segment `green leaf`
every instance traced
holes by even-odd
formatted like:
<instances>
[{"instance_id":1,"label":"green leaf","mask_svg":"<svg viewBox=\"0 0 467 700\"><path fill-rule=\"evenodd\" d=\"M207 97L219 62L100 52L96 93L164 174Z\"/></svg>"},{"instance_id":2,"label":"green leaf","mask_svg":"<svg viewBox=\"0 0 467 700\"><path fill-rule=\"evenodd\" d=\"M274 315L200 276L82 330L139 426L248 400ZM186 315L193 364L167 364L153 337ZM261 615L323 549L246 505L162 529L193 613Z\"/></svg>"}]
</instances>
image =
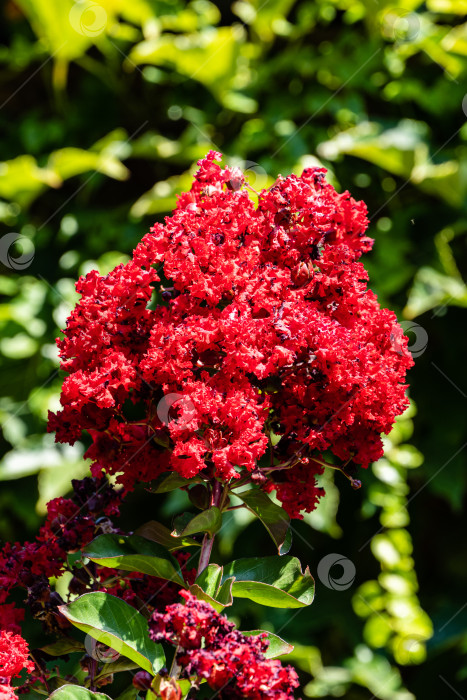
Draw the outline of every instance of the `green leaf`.
<instances>
[{"instance_id":1,"label":"green leaf","mask_svg":"<svg viewBox=\"0 0 467 700\"><path fill-rule=\"evenodd\" d=\"M70 12L74 2L70 0L65 0L49 2L42 0L18 0L18 4L24 14L28 19L37 36L43 41L56 60L69 60L81 56L93 42L83 31L77 31L76 22L70 19Z\"/></svg>"},{"instance_id":2,"label":"green leaf","mask_svg":"<svg viewBox=\"0 0 467 700\"><path fill-rule=\"evenodd\" d=\"M52 643L41 648L41 652L42 651L52 656L59 656L75 652L82 651L86 648L83 643L77 640L73 639L61 639L56 642Z\"/></svg>"},{"instance_id":3,"label":"green leaf","mask_svg":"<svg viewBox=\"0 0 467 700\"><path fill-rule=\"evenodd\" d=\"M220 99L228 93L235 76L237 60L239 56L242 34L237 27L219 27L191 34L185 34L183 48L177 40L177 36L168 33L154 39L146 40L136 45L132 50L127 60L128 66L143 64L150 64L174 69L179 73L202 83Z\"/></svg>"},{"instance_id":4,"label":"green leaf","mask_svg":"<svg viewBox=\"0 0 467 700\"><path fill-rule=\"evenodd\" d=\"M209 595L214 597L221 584L223 568L217 564L211 563L206 567L196 579L195 583L201 587L201 588Z\"/></svg>"},{"instance_id":5,"label":"green leaf","mask_svg":"<svg viewBox=\"0 0 467 700\"><path fill-rule=\"evenodd\" d=\"M259 558L246 558L235 561L224 567L223 581L230 577L234 577L232 592L234 596L246 598L263 605L280 608L300 608L311 604L314 596L314 581L308 568L302 574L300 562L297 558L288 556L274 556Z\"/></svg>"},{"instance_id":6,"label":"green leaf","mask_svg":"<svg viewBox=\"0 0 467 700\"><path fill-rule=\"evenodd\" d=\"M242 634L246 636L255 636L266 633L268 638L269 645L264 657L269 659L288 654L292 652L294 648L294 646L290 644L277 635L265 630L254 630L250 631L242 631Z\"/></svg>"},{"instance_id":7,"label":"green leaf","mask_svg":"<svg viewBox=\"0 0 467 700\"><path fill-rule=\"evenodd\" d=\"M182 693L182 700L184 700L188 695L192 687L191 681L187 680L180 679L177 681ZM201 683L206 682L202 678Z\"/></svg>"},{"instance_id":8,"label":"green leaf","mask_svg":"<svg viewBox=\"0 0 467 700\"><path fill-rule=\"evenodd\" d=\"M292 528L293 527L289 526L283 544L278 548L279 555L283 555L288 554L292 546L293 538L292 532Z\"/></svg>"},{"instance_id":9,"label":"green leaf","mask_svg":"<svg viewBox=\"0 0 467 700\"><path fill-rule=\"evenodd\" d=\"M223 568L216 564L209 564L197 578L194 584L190 586L190 590L198 599L206 601L220 613L226 607L232 605L232 590L233 578L228 578L222 583Z\"/></svg>"},{"instance_id":10,"label":"green leaf","mask_svg":"<svg viewBox=\"0 0 467 700\"><path fill-rule=\"evenodd\" d=\"M201 543L190 537L176 537L172 535L170 529L156 521L149 521L136 530L135 534L144 538L158 543L170 550L174 550L189 546L200 546Z\"/></svg>"},{"instance_id":11,"label":"green leaf","mask_svg":"<svg viewBox=\"0 0 467 700\"><path fill-rule=\"evenodd\" d=\"M201 482L199 478L188 479L181 476L177 472L162 473L158 478L149 484L148 489L149 490L154 493L166 493L188 485Z\"/></svg>"},{"instance_id":12,"label":"green leaf","mask_svg":"<svg viewBox=\"0 0 467 700\"><path fill-rule=\"evenodd\" d=\"M121 655L116 661L112 663L108 663L104 664L100 673L96 676L96 680L104 678L118 672L129 671L136 669L139 666L133 661Z\"/></svg>"},{"instance_id":13,"label":"green leaf","mask_svg":"<svg viewBox=\"0 0 467 700\"><path fill-rule=\"evenodd\" d=\"M232 589L234 578L229 576L222 584L216 594L216 601L224 607L230 606L233 602Z\"/></svg>"},{"instance_id":14,"label":"green leaf","mask_svg":"<svg viewBox=\"0 0 467 700\"><path fill-rule=\"evenodd\" d=\"M172 581L184 586L184 582L178 562L164 547L143 537L137 535L125 536L106 534L98 537L83 549L83 554L91 560L101 565L128 571L135 571Z\"/></svg>"},{"instance_id":15,"label":"green leaf","mask_svg":"<svg viewBox=\"0 0 467 700\"><path fill-rule=\"evenodd\" d=\"M331 139L320 144L318 148L318 155L327 159L334 160L341 154L345 153L368 161L394 174L409 178L417 160L417 154L424 155L426 160L425 147L422 141L426 127L424 123L406 119L400 121L396 127L384 130L383 124L365 121L356 126L339 133Z\"/></svg>"},{"instance_id":16,"label":"green leaf","mask_svg":"<svg viewBox=\"0 0 467 700\"><path fill-rule=\"evenodd\" d=\"M157 673L163 666L165 662L165 657L161 646L151 641L148 635L148 625L146 620L138 611L122 600L105 592L92 592L81 596L68 605L59 606L60 611L72 624L98 641L109 646L113 649L132 660L143 669L153 674Z\"/></svg>"},{"instance_id":17,"label":"green leaf","mask_svg":"<svg viewBox=\"0 0 467 700\"><path fill-rule=\"evenodd\" d=\"M257 489L252 489L242 493L236 494L245 504L261 521L268 531L276 545L280 554L285 554L290 550L283 546L288 536L290 525L290 518L284 509L274 503L264 491ZM291 537L289 534L290 544L291 546Z\"/></svg>"},{"instance_id":18,"label":"green leaf","mask_svg":"<svg viewBox=\"0 0 467 700\"><path fill-rule=\"evenodd\" d=\"M73 147L68 147L56 151L51 154L47 163L47 167L63 180L67 179L80 174L91 171L99 172L116 179L123 180L129 176L129 172L119 159L109 153L96 153L91 151Z\"/></svg>"},{"instance_id":19,"label":"green leaf","mask_svg":"<svg viewBox=\"0 0 467 700\"><path fill-rule=\"evenodd\" d=\"M0 163L0 196L6 199L13 200L19 203L22 207L26 207L44 190L48 187L58 188L62 183L61 178L53 171L49 169L39 167L35 158L30 155L21 155L12 160L7 161Z\"/></svg>"},{"instance_id":20,"label":"green leaf","mask_svg":"<svg viewBox=\"0 0 467 700\"><path fill-rule=\"evenodd\" d=\"M97 692L93 692L81 686L67 684L60 687L49 696L49 700L112 700L109 696L103 693Z\"/></svg>"},{"instance_id":21,"label":"green leaf","mask_svg":"<svg viewBox=\"0 0 467 700\"><path fill-rule=\"evenodd\" d=\"M216 507L214 506L196 515L186 524L182 525L179 530L177 525L173 532L174 536L180 537L181 536L191 535L200 532L207 532L212 536L221 529L222 521L222 516L221 511Z\"/></svg>"},{"instance_id":22,"label":"green leaf","mask_svg":"<svg viewBox=\"0 0 467 700\"><path fill-rule=\"evenodd\" d=\"M207 594L201 587L196 584L190 585L190 591L197 599L208 603L218 612L222 612L226 606Z\"/></svg>"},{"instance_id":23,"label":"green leaf","mask_svg":"<svg viewBox=\"0 0 467 700\"><path fill-rule=\"evenodd\" d=\"M404 318L412 319L438 306L443 307L445 306L456 305L460 307L467 307L467 287L462 280L448 275L443 274L430 267L421 267L417 272L414 279L413 285L408 295L408 299L407 304L403 311Z\"/></svg>"},{"instance_id":24,"label":"green leaf","mask_svg":"<svg viewBox=\"0 0 467 700\"><path fill-rule=\"evenodd\" d=\"M190 512L184 512L175 516L173 520L173 529L171 534L176 532L182 532L186 526L190 523L194 516L194 514ZM174 537L177 535L173 535Z\"/></svg>"},{"instance_id":25,"label":"green leaf","mask_svg":"<svg viewBox=\"0 0 467 700\"><path fill-rule=\"evenodd\" d=\"M32 155L21 155L11 160L0 163L0 196L17 202L25 207L29 206L41 193L49 187L56 188L60 187L64 180L83 173L91 171L99 172L116 179L123 180L128 177L129 171L116 156L106 152L96 153L82 149L71 147L67 147L51 153L45 167L41 167Z\"/></svg>"},{"instance_id":26,"label":"green leaf","mask_svg":"<svg viewBox=\"0 0 467 700\"><path fill-rule=\"evenodd\" d=\"M116 700L137 700L139 691L132 685L131 685L125 689L117 698Z\"/></svg>"},{"instance_id":27,"label":"green leaf","mask_svg":"<svg viewBox=\"0 0 467 700\"><path fill-rule=\"evenodd\" d=\"M189 189L192 178L190 170L180 175L173 176L162 182L158 182L148 191L141 195L131 208L130 213L132 217L139 218L149 215L158 214L162 212L170 212L176 204L176 195L180 194L187 186ZM209 142L206 142L205 147L209 148Z\"/></svg>"}]
</instances>

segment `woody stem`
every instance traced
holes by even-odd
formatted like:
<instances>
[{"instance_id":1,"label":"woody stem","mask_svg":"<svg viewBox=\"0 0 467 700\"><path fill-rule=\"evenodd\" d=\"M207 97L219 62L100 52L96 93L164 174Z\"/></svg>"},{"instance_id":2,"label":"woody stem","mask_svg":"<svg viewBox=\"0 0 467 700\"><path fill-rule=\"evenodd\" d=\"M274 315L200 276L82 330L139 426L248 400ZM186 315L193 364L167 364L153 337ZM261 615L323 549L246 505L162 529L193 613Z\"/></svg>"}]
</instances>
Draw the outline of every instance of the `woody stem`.
<instances>
[{"instance_id":1,"label":"woody stem","mask_svg":"<svg viewBox=\"0 0 467 700\"><path fill-rule=\"evenodd\" d=\"M201 549L198 570L198 576L208 566L212 550L215 535L211 535L207 532L204 537ZM222 493L221 485L218 481L214 481L212 494L211 505L219 507Z\"/></svg>"}]
</instances>

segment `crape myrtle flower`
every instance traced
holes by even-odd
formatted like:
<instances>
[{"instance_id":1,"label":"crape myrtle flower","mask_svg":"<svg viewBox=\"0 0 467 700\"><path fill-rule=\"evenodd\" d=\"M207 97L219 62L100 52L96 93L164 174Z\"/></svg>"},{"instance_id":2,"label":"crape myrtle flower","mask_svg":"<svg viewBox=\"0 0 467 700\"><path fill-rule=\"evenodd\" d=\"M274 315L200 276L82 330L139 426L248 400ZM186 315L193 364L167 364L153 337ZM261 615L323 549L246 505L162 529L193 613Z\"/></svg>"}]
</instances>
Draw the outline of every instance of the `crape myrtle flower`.
<instances>
[{"instance_id":1,"label":"crape myrtle flower","mask_svg":"<svg viewBox=\"0 0 467 700\"><path fill-rule=\"evenodd\" d=\"M69 592L74 595L94 591L104 591L123 599L138 610L145 607L149 614L156 610L164 610L166 605L178 600L180 588L178 584L137 572L125 572L101 566L91 562L84 568L78 564L70 565L67 561L67 555L77 551L100 534L111 532L121 534L121 530L113 525L110 516L118 515L121 498L121 492L110 485L106 479L87 478L72 481L73 491L71 498L55 498L47 504L48 515L36 541L23 543L7 543L0 552L0 630L20 633L25 611L5 602L13 590L18 588L26 590L25 603L30 615L41 623L45 633L62 637L71 624L59 611L64 602L48 579L58 577L67 569L73 576L69 585ZM175 556L179 562L184 578L190 584L195 582L196 568L189 568L190 555L176 551Z\"/></svg>"},{"instance_id":2,"label":"crape myrtle flower","mask_svg":"<svg viewBox=\"0 0 467 700\"><path fill-rule=\"evenodd\" d=\"M368 275L358 259L372 248L365 203L355 201L348 192L339 193L326 181L324 168L306 168L301 176L279 177L272 187L260 192L255 207L239 169L220 168L221 154L211 151L201 162L190 191L182 194L172 215L154 226L137 246L131 259L104 276L93 270L76 283L81 298L68 320L63 339L58 341L62 369L68 372L61 394L62 411L50 415L49 430L56 431L56 441L74 443L86 429L93 441L86 455L93 460L92 474L114 474L127 491L171 469L188 478L200 474L230 483L247 474L265 491L273 491L293 518L313 509L322 493L314 478L322 471L322 453L331 452L339 463L366 466L382 455L381 433L389 433L396 416L407 408L404 379L413 362L394 312L380 308L375 294L367 287ZM165 413L159 407L174 394L178 398Z\"/></svg>"},{"instance_id":3,"label":"crape myrtle flower","mask_svg":"<svg viewBox=\"0 0 467 700\"><path fill-rule=\"evenodd\" d=\"M176 661L182 668L182 677L189 678L195 684L204 679L210 687L217 692L219 698L245 699L260 700L266 698L278 700L289 700L293 698L293 689L299 686L297 674L291 666L283 666L278 660L266 659L265 654L268 647L267 635L247 636L243 634L224 616L216 612L212 606L198 599L188 591L183 591L179 594L185 599L185 604L173 604L166 607L165 613L155 612L149 623L150 638L157 642L165 641L176 647Z\"/></svg>"},{"instance_id":4,"label":"crape myrtle flower","mask_svg":"<svg viewBox=\"0 0 467 700\"><path fill-rule=\"evenodd\" d=\"M62 575L67 559L67 555L78 551L95 537L108 529L108 515L118 515L118 509L121 499L121 494L107 482L107 478L97 479L87 477L81 480L71 480L74 492L71 498L56 497L47 504L47 518L34 542L16 543L7 543L0 551L0 611L8 606L3 606L13 588L22 587L28 591L27 603L34 616L42 620L50 632L56 624L66 623L65 618L59 614L58 607L62 602L59 596L51 590L48 579Z\"/></svg>"},{"instance_id":5,"label":"crape myrtle flower","mask_svg":"<svg viewBox=\"0 0 467 700\"><path fill-rule=\"evenodd\" d=\"M0 629L0 700L17 700L17 696L15 693L15 688L11 686L11 679L19 677L23 669L30 673L34 671L34 663L28 659L29 650L27 642L19 635L10 629Z\"/></svg>"}]
</instances>

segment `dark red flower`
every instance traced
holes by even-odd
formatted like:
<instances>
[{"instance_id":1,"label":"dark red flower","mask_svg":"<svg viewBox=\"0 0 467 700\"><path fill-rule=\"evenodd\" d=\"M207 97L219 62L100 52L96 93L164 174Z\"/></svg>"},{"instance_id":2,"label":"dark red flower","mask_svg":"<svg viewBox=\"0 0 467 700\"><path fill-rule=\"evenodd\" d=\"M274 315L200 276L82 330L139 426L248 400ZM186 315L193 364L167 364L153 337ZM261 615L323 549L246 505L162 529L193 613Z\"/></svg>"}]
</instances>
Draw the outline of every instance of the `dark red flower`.
<instances>
[{"instance_id":1,"label":"dark red flower","mask_svg":"<svg viewBox=\"0 0 467 700\"><path fill-rule=\"evenodd\" d=\"M0 606L0 630L8 630L16 633L20 632L19 622L23 621L24 615L24 610L17 609L14 604L4 604Z\"/></svg>"},{"instance_id":2,"label":"dark red flower","mask_svg":"<svg viewBox=\"0 0 467 700\"><path fill-rule=\"evenodd\" d=\"M53 622L59 624L58 605L47 579L60 576L69 553L76 552L99 534L110 531L120 532L111 526L107 516L118 512L121 494L109 484L106 478L98 480L87 477L81 481L73 480L74 493L72 498L55 498L47 504L48 515L45 523L41 528L35 542L17 543L7 543L0 551L0 622L9 606L2 606L12 588L19 586L28 589L28 604L34 615L47 622L48 626ZM20 620L19 611L15 611L16 621Z\"/></svg>"},{"instance_id":3,"label":"dark red flower","mask_svg":"<svg viewBox=\"0 0 467 700\"><path fill-rule=\"evenodd\" d=\"M165 641L177 647L176 656L177 663L182 667L182 676L198 682L204 679L212 689L218 691L220 698L227 698L261 700L267 698L278 700L292 700L293 690L299 685L297 675L291 666L282 666L279 660L266 659L265 654L268 648L267 635L247 636L238 631L226 617L218 613L207 603L199 600L189 592L183 590L180 595L186 600L185 605L177 604L167 606L165 613L154 613L149 625L151 638L156 642Z\"/></svg>"}]
</instances>

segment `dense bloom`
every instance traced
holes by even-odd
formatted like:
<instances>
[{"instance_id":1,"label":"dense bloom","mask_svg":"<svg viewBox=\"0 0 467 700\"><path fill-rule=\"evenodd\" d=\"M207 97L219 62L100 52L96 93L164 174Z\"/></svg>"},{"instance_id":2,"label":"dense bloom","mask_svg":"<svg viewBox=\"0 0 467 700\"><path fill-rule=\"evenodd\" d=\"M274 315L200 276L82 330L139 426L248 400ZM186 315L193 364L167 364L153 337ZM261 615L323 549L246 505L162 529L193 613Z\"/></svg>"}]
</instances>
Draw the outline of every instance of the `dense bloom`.
<instances>
[{"instance_id":1,"label":"dense bloom","mask_svg":"<svg viewBox=\"0 0 467 700\"><path fill-rule=\"evenodd\" d=\"M57 431L56 440L73 443L86 429L94 440L86 455L93 460L93 474L114 473L127 490L170 469L188 478L200 474L228 482L246 471L266 491L274 490L292 517L301 517L300 511L313 510L321 493L314 478L322 469L322 454L329 450L342 465L366 465L382 456L381 433L389 432L396 416L407 407L404 379L412 360L394 313L380 308L374 293L367 288L368 275L358 258L372 247L372 240L364 234L368 224L365 203L355 201L347 192L339 194L325 180L324 168L306 169L301 176L279 177L274 186L260 193L256 207L250 198L240 170L219 167L220 154L212 151L200 163L191 191L180 196L174 213L145 236L128 262L102 277L94 270L76 284L82 298L69 318L64 338L58 342L63 367L68 373L61 394L62 411L50 416L49 429Z\"/></svg>"},{"instance_id":2,"label":"dense bloom","mask_svg":"<svg viewBox=\"0 0 467 700\"><path fill-rule=\"evenodd\" d=\"M167 606L165 613L154 613L149 625L151 638L155 641L166 641L177 647L176 660L183 667L182 675L195 682L204 679L212 689L217 691L220 698L249 698L256 700L271 698L278 700L288 700L293 698L293 689L299 685L297 675L291 666L284 667L278 660L265 659L265 653L268 647L267 635L247 636L236 630L234 624L228 621L226 617L216 612L209 604L199 600L189 592L183 590L181 594L187 603Z\"/></svg>"},{"instance_id":3,"label":"dense bloom","mask_svg":"<svg viewBox=\"0 0 467 700\"><path fill-rule=\"evenodd\" d=\"M32 661L28 660L28 655L29 651L27 642L19 635L10 630L0 630L0 700L16 700L17 696L10 684L11 679L18 677L24 668L31 673L34 669L34 665Z\"/></svg>"}]
</instances>

